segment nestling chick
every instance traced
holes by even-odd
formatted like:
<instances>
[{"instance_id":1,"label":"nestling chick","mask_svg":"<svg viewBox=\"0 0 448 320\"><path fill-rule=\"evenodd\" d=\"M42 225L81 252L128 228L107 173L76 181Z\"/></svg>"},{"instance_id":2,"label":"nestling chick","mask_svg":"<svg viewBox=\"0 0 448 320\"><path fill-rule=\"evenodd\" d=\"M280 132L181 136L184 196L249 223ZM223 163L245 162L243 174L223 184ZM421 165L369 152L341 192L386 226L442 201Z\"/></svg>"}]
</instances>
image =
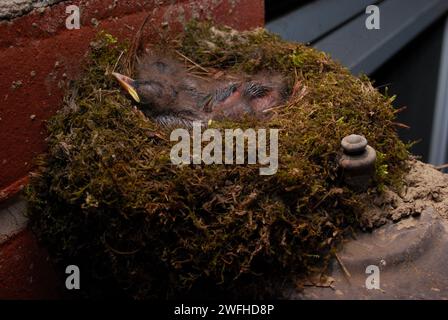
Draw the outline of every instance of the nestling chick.
<instances>
[{"instance_id":1,"label":"nestling chick","mask_svg":"<svg viewBox=\"0 0 448 320\"><path fill-rule=\"evenodd\" d=\"M218 120L227 119L238 120L248 114L262 120L266 116L266 110L284 103L287 97L285 84L281 76L265 73L261 73L254 76L238 75L234 80L227 78L223 80L201 79L190 74L184 66L174 59L161 57L154 54L150 54L141 59L137 67L137 79L135 80L117 73L112 73L122 86L139 105L138 106L145 115L166 126L173 127L191 127L193 121L200 121L206 124L210 120Z\"/></svg>"}]
</instances>

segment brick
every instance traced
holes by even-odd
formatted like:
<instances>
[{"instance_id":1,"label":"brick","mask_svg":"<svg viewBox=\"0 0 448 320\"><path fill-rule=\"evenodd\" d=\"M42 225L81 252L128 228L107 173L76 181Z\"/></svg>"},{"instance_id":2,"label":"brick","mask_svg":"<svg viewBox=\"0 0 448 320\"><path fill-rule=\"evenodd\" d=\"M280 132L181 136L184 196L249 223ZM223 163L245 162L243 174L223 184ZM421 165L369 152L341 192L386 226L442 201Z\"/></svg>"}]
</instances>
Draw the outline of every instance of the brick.
<instances>
[{"instance_id":1,"label":"brick","mask_svg":"<svg viewBox=\"0 0 448 320\"><path fill-rule=\"evenodd\" d=\"M35 237L29 230L25 230L14 237L0 247L0 300L7 299L52 299L61 298L64 292L62 286L64 282L60 279L51 265L46 251L38 246Z\"/></svg>"}]
</instances>

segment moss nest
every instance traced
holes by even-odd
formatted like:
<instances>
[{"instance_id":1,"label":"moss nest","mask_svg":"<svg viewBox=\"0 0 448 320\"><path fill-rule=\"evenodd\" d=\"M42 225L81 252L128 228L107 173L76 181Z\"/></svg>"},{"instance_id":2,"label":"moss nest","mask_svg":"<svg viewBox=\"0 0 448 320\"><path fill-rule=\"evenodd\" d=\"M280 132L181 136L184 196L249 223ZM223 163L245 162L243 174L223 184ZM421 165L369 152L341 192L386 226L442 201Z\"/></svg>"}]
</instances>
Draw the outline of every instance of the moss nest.
<instances>
[{"instance_id":1,"label":"moss nest","mask_svg":"<svg viewBox=\"0 0 448 320\"><path fill-rule=\"evenodd\" d=\"M179 38L163 41L163 50L189 64L193 73L240 72L255 73L266 69L284 74L293 94L284 107L274 110L271 119L265 122L243 119L239 122L213 122L214 128L279 128L279 166L276 175L260 176L257 165L172 165L170 159L170 132L138 112L109 74L114 70L129 75L134 53L128 45L102 32L94 42L82 77L73 84L64 101L64 107L48 123L48 152L36 159L37 167L27 191L31 226L58 264L78 264L83 275L84 293L91 296L99 289L114 288L116 293L137 299L178 297L186 293L206 292L210 296L238 292L251 297L277 295L274 283L322 271L345 237L362 224L359 218L364 206L360 195L343 185L337 164L341 138L352 133L363 134L379 154L375 179L369 194L380 193L383 186L397 187L406 168L407 146L398 139L394 126L395 111L392 105L393 98L380 94L366 77L357 78L325 54L301 44L286 42L262 29L240 32L206 23L191 22Z\"/></svg>"}]
</instances>

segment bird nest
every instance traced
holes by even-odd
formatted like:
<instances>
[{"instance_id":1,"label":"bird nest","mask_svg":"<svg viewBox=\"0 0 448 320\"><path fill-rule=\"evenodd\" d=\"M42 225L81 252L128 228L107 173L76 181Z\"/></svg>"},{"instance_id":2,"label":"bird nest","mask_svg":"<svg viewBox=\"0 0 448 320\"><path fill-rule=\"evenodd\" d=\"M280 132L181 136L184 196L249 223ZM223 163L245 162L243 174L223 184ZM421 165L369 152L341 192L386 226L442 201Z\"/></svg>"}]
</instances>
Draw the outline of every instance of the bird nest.
<instances>
[{"instance_id":1,"label":"bird nest","mask_svg":"<svg viewBox=\"0 0 448 320\"><path fill-rule=\"evenodd\" d=\"M259 175L259 165L228 165L210 164L173 165L170 160L170 131L149 119L136 109L110 74L113 70L132 75L133 59L136 53L136 41L128 45L103 32L94 40L82 77L73 83L65 98L63 108L48 123L48 152L37 159L37 167L27 191L31 226L62 268L72 263L79 266L83 275L83 293L92 296L99 291L138 298L178 297L186 293L213 295L236 292L252 297L278 294L274 283L323 271L344 237L363 224L359 217L366 197L345 187L338 170L337 160L342 137L354 133L364 135L378 154L376 175L368 194L380 193L384 186L397 187L406 168L407 148L397 137L394 120L396 111L391 104L394 98L380 94L366 77L359 78L321 52L301 44L286 42L262 29L244 32L192 22L178 38L162 41L153 49L169 53L183 63L198 77L218 77L223 73L273 71L286 77L291 97L283 107L273 110L269 120L261 121L245 118L240 121L215 121L210 125L215 128L279 128L278 170L275 175Z\"/></svg>"}]
</instances>

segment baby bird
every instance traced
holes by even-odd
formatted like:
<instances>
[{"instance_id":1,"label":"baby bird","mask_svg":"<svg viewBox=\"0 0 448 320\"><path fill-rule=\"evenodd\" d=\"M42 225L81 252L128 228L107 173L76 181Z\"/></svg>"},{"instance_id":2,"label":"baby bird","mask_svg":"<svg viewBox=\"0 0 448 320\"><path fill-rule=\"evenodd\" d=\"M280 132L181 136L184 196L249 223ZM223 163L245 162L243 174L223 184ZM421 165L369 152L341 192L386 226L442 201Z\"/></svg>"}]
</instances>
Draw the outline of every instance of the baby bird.
<instances>
[{"instance_id":1,"label":"baby bird","mask_svg":"<svg viewBox=\"0 0 448 320\"><path fill-rule=\"evenodd\" d=\"M139 61L137 68L137 80L117 73L112 73L121 85L139 105L139 109L148 117L165 126L174 127L191 127L194 121L199 121L206 125L209 120L221 120L225 119L238 120L247 115L262 119L266 117L266 110L282 104L287 100L286 86L281 76L267 73L261 73L254 76L240 75L233 77L227 77L223 80L207 79L201 79L190 74L184 66L176 60L149 54Z\"/></svg>"}]
</instances>

